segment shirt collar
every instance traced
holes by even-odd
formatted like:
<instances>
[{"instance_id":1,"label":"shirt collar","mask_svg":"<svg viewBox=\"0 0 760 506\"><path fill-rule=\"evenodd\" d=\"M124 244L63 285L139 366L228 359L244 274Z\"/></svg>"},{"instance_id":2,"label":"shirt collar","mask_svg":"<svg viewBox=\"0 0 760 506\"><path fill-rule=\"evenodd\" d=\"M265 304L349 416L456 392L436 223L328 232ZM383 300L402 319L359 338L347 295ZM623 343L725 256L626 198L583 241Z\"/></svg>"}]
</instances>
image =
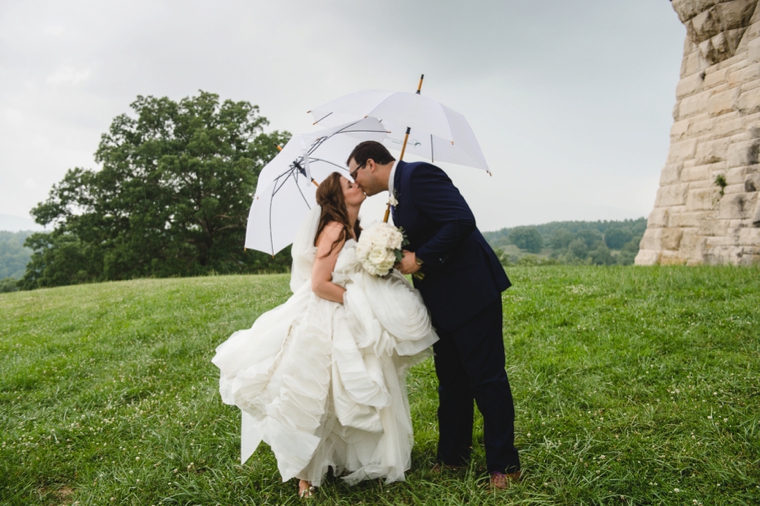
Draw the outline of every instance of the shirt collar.
<instances>
[{"instance_id":1,"label":"shirt collar","mask_svg":"<svg viewBox=\"0 0 760 506\"><path fill-rule=\"evenodd\" d=\"M389 195L393 195L394 190L394 186L395 174L398 164L399 160L395 160L390 172L389 176L388 187Z\"/></svg>"}]
</instances>

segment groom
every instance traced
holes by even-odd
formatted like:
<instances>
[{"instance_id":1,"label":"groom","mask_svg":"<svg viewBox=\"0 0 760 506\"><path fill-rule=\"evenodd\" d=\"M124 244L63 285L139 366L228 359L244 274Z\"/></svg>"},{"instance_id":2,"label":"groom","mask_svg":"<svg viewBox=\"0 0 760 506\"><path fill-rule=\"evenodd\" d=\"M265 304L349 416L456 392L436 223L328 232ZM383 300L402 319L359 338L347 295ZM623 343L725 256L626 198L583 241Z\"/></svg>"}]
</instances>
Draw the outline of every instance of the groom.
<instances>
[{"instance_id":1,"label":"groom","mask_svg":"<svg viewBox=\"0 0 760 506\"><path fill-rule=\"evenodd\" d=\"M474 216L461 194L442 170L432 164L397 162L383 145L373 140L356 145L347 162L352 178L370 196L388 190L392 198L394 224L403 228L409 241L402 260L396 267L404 274L416 274L414 284L422 295L440 339L434 346L436 371L439 381L439 441L436 468L464 466L469 458L472 441L474 399L483 417L485 449L491 487L502 489L520 477L520 461L514 442L514 412L512 395L505 368L505 354L503 345L501 292L511 285L495 254L476 227Z\"/></svg>"}]
</instances>

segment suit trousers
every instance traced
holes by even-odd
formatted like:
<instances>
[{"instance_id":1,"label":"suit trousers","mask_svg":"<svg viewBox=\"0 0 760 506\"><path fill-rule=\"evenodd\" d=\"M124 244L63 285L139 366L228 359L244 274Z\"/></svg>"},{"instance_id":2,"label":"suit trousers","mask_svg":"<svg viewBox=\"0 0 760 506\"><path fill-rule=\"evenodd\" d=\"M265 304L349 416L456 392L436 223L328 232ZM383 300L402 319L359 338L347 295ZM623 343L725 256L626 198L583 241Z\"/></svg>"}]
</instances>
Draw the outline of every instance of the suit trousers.
<instances>
[{"instance_id":1,"label":"suit trousers","mask_svg":"<svg viewBox=\"0 0 760 506\"><path fill-rule=\"evenodd\" d=\"M484 441L488 471L512 473L520 469L519 455L514 445L514 410L512 394L505 368L505 355L502 330L502 306L500 298L460 327L452 331L437 330L440 340L434 344L436 372L439 380L439 439L437 460L448 465L464 465L469 459L472 443L473 419L473 400L477 405L484 419Z\"/></svg>"}]
</instances>

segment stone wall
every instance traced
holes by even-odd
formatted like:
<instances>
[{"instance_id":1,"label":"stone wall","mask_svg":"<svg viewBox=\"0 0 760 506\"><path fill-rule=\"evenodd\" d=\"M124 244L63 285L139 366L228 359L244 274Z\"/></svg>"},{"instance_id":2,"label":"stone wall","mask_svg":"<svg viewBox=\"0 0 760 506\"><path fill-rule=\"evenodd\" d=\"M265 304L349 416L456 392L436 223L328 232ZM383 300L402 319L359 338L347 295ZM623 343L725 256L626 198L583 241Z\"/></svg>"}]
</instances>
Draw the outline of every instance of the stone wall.
<instances>
[{"instance_id":1,"label":"stone wall","mask_svg":"<svg viewBox=\"0 0 760 506\"><path fill-rule=\"evenodd\" d=\"M636 261L638 265L667 264L730 264L741 265L760 264L760 112L760 11L757 0L672 0L673 7L687 29L680 79L677 86L669 153L660 177L660 185Z\"/></svg>"}]
</instances>

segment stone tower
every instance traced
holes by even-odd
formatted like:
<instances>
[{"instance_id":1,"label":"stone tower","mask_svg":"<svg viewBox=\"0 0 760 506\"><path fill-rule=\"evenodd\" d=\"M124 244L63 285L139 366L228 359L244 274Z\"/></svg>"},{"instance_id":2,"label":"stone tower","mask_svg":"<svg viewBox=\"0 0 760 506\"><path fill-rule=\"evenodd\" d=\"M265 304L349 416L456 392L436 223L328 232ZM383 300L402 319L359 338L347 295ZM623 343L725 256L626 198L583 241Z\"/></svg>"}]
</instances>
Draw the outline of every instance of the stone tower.
<instances>
[{"instance_id":1,"label":"stone tower","mask_svg":"<svg viewBox=\"0 0 760 506\"><path fill-rule=\"evenodd\" d=\"M677 87L670 147L666 163L661 173L660 186L636 260L637 265L668 264L730 264L741 265L760 264L760 133L760 9L756 0L672 0L672 6L687 29L679 83Z\"/></svg>"}]
</instances>

